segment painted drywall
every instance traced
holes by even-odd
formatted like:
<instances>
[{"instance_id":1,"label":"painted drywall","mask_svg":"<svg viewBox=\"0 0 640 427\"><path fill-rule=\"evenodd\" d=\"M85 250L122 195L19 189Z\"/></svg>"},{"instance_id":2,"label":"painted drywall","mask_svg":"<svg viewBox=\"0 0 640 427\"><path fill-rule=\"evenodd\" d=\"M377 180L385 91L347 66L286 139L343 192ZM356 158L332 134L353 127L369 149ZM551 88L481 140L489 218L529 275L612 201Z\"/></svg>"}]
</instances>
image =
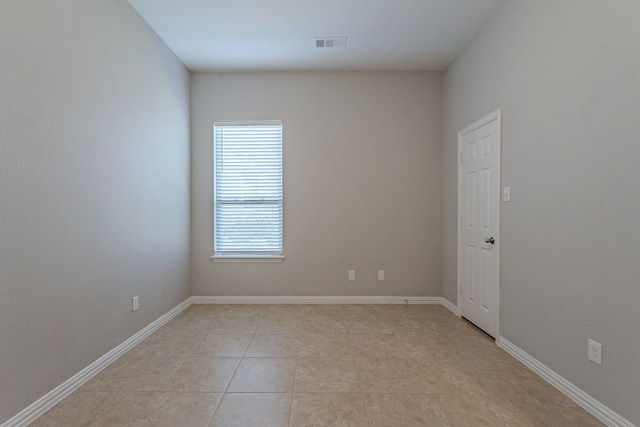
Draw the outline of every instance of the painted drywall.
<instances>
[{"instance_id":1,"label":"painted drywall","mask_svg":"<svg viewBox=\"0 0 640 427\"><path fill-rule=\"evenodd\" d=\"M11 417L190 296L189 279L189 73L125 0L70 0L64 1L4 0L0 7L0 424ZM132 314L130 297L140 294L140 310Z\"/></svg>"},{"instance_id":2,"label":"painted drywall","mask_svg":"<svg viewBox=\"0 0 640 427\"><path fill-rule=\"evenodd\" d=\"M445 73L444 90L443 206L444 210L443 293L448 300L456 302L457 131L501 106L503 115L503 184L511 186L512 202L502 204L502 335L550 368L636 425L640 425L640 309L640 227L637 222L640 215L640 144L640 2L624 0L513 0L506 3L495 18L465 49ZM603 367L587 362L587 338L603 343Z\"/></svg>"},{"instance_id":3,"label":"painted drywall","mask_svg":"<svg viewBox=\"0 0 640 427\"><path fill-rule=\"evenodd\" d=\"M441 72L346 72L341 73L194 73L192 77L192 268L193 294L199 296L365 295L441 296ZM214 121L280 119L284 121L284 263L214 263L209 260L213 250L212 202L212 126ZM377 281L378 269L385 269L385 281ZM356 281L348 281L349 269L356 270Z\"/></svg>"}]
</instances>

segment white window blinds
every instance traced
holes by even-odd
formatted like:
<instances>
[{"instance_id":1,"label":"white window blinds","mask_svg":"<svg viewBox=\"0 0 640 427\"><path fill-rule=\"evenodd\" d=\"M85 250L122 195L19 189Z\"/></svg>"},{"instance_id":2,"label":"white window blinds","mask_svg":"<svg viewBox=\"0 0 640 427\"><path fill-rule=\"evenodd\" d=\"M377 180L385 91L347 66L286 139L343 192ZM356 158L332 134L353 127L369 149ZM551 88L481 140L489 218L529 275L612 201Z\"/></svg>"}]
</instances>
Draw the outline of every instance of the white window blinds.
<instances>
[{"instance_id":1,"label":"white window blinds","mask_svg":"<svg viewBox=\"0 0 640 427\"><path fill-rule=\"evenodd\" d=\"M257 122L248 124L214 123L214 256L244 257L281 256L283 251L282 127L282 122Z\"/></svg>"}]
</instances>

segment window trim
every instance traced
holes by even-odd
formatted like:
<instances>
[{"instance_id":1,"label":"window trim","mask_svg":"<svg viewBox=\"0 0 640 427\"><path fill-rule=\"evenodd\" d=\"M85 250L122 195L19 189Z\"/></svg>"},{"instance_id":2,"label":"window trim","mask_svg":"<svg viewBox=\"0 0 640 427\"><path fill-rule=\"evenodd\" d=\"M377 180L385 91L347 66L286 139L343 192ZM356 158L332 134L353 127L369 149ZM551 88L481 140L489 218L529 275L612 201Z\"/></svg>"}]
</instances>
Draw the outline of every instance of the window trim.
<instances>
[{"instance_id":1,"label":"window trim","mask_svg":"<svg viewBox=\"0 0 640 427\"><path fill-rule=\"evenodd\" d=\"M242 120L238 121L217 121L213 122L212 131L213 152L212 161L212 178L213 190L212 194L213 198L213 212L212 218L213 232L212 247L213 253L210 257L210 262L224 262L235 263L239 262L260 263L278 263L284 261L284 193L281 200L282 208L282 247L281 245L282 252L278 254L258 253L254 254L246 253L237 253L226 255L216 254L215 250L216 228L216 216L215 212L216 196L216 184L215 180L216 174L215 155L216 151L215 130L215 126L241 126L280 125L282 130L281 149L281 158L282 170L281 174L282 184L284 188L284 155L283 151L284 129L284 124L283 120Z\"/></svg>"},{"instance_id":2,"label":"window trim","mask_svg":"<svg viewBox=\"0 0 640 427\"><path fill-rule=\"evenodd\" d=\"M283 256L250 256L228 255L226 256L222 255L215 255L210 257L210 262L228 262L232 263L237 262L265 263L276 263L283 262L285 257Z\"/></svg>"}]
</instances>

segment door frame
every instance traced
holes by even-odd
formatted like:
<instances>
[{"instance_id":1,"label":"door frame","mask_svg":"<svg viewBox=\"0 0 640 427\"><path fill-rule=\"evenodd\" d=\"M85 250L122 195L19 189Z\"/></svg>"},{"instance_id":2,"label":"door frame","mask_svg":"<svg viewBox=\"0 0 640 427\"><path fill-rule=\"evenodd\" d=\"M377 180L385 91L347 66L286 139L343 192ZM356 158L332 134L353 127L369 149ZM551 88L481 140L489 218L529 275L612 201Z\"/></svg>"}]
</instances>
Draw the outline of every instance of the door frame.
<instances>
[{"instance_id":1,"label":"door frame","mask_svg":"<svg viewBox=\"0 0 640 427\"><path fill-rule=\"evenodd\" d=\"M499 158L498 162L499 166L499 186L502 192L502 109L500 108L495 111L469 125L458 132L457 136L458 140L457 154L458 204L458 208L456 221L457 235L457 293L456 304L460 316L462 316L462 306L461 302L462 286L461 282L463 275L461 259L462 257L462 236L461 229L463 212L462 177L462 168L461 153L463 152L462 141L464 136L496 120L498 124L499 149L498 154ZM501 334L501 284L502 262L502 197L499 197L498 202L498 237L500 241L498 257L498 299L496 317L496 334L495 339L497 343Z\"/></svg>"}]
</instances>

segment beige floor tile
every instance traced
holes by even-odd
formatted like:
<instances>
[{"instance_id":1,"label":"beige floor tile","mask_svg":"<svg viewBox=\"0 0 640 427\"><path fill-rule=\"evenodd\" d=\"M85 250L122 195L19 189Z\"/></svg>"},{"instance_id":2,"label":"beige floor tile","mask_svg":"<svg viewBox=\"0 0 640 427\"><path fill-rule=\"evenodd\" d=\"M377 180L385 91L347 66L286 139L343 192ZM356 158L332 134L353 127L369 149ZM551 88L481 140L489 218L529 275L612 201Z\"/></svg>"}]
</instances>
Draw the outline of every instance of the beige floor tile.
<instances>
[{"instance_id":1,"label":"beige floor tile","mask_svg":"<svg viewBox=\"0 0 640 427\"><path fill-rule=\"evenodd\" d=\"M165 391L167 379L178 367L180 363L180 359L174 357L160 356L148 356L146 357L132 357L119 369L101 382L100 389L106 391Z\"/></svg>"},{"instance_id":2,"label":"beige floor tile","mask_svg":"<svg viewBox=\"0 0 640 427\"><path fill-rule=\"evenodd\" d=\"M301 317L283 316L277 315L275 316L267 316L258 323L256 334L285 334L290 335L301 334L303 331L303 318Z\"/></svg>"},{"instance_id":3,"label":"beige floor tile","mask_svg":"<svg viewBox=\"0 0 640 427\"><path fill-rule=\"evenodd\" d=\"M77 406L82 399L91 395L85 390L77 390L68 396L60 402L36 419L36 420L29 424L29 427L36 427L47 426L63 413L71 410Z\"/></svg>"},{"instance_id":4,"label":"beige floor tile","mask_svg":"<svg viewBox=\"0 0 640 427\"><path fill-rule=\"evenodd\" d=\"M504 351L501 351L501 354L497 357L475 359L471 359L465 356L461 356L457 353L452 353L448 360L450 363L455 364L470 374L480 374L488 372L493 375L495 371L508 373L521 371L522 372L528 372L539 378L539 377L527 368L524 365Z\"/></svg>"},{"instance_id":5,"label":"beige floor tile","mask_svg":"<svg viewBox=\"0 0 640 427\"><path fill-rule=\"evenodd\" d=\"M295 393L293 400L291 422L291 426L300 427L323 427L327 426L342 427L370 427L369 421L362 395L358 393Z\"/></svg>"},{"instance_id":6,"label":"beige floor tile","mask_svg":"<svg viewBox=\"0 0 640 427\"><path fill-rule=\"evenodd\" d=\"M545 426L549 425L560 426L602 426L603 424L556 389L538 378L528 378L530 374L524 371L516 373L512 372L510 377L506 372L500 373L503 379L495 379L492 383L497 393L501 395L535 426Z\"/></svg>"},{"instance_id":7,"label":"beige floor tile","mask_svg":"<svg viewBox=\"0 0 640 427\"><path fill-rule=\"evenodd\" d=\"M199 357L181 358L179 367L174 371L165 383L165 390L176 391L209 392L225 392L240 362L241 358L219 358Z\"/></svg>"},{"instance_id":8,"label":"beige floor tile","mask_svg":"<svg viewBox=\"0 0 640 427\"><path fill-rule=\"evenodd\" d=\"M297 357L299 345L299 339L298 335L284 335L286 334L262 335L258 334L253 337L244 357Z\"/></svg>"},{"instance_id":9,"label":"beige floor tile","mask_svg":"<svg viewBox=\"0 0 640 427\"><path fill-rule=\"evenodd\" d=\"M471 381L474 386L485 389L494 388L493 383L495 380L496 372L499 371L491 359L460 359L450 358L443 362L444 368L441 368L441 372L447 369L452 369ZM413 360L425 382L430 383L423 374L422 370L418 365L417 360Z\"/></svg>"},{"instance_id":10,"label":"beige floor tile","mask_svg":"<svg viewBox=\"0 0 640 427\"><path fill-rule=\"evenodd\" d=\"M345 304L339 306L340 312L343 318L350 317L368 317L372 316L380 318L379 304Z\"/></svg>"},{"instance_id":11,"label":"beige floor tile","mask_svg":"<svg viewBox=\"0 0 640 427\"><path fill-rule=\"evenodd\" d=\"M563 397L563 398L544 403L538 406L536 404L524 407L516 406L516 409L526 417L533 426L541 427L550 425L568 427L572 426L591 427L604 427L605 425L579 406Z\"/></svg>"},{"instance_id":12,"label":"beige floor tile","mask_svg":"<svg viewBox=\"0 0 640 427\"><path fill-rule=\"evenodd\" d=\"M451 318L456 316L449 310L444 306L436 304L431 305L424 305L425 311L429 317L440 317Z\"/></svg>"},{"instance_id":13,"label":"beige floor tile","mask_svg":"<svg viewBox=\"0 0 640 427\"><path fill-rule=\"evenodd\" d=\"M136 357L153 356L155 352L153 348L161 343L168 337L180 332L181 333L189 328L182 328L182 326L178 332L178 328L167 329L163 328L155 332L139 343L125 354L129 357Z\"/></svg>"},{"instance_id":14,"label":"beige floor tile","mask_svg":"<svg viewBox=\"0 0 640 427\"><path fill-rule=\"evenodd\" d=\"M132 356L154 355L159 356L179 357L191 355L196 347L204 340L208 333L205 329L194 329L190 330L171 333L163 333L159 331L139 344L127 353Z\"/></svg>"},{"instance_id":15,"label":"beige floor tile","mask_svg":"<svg viewBox=\"0 0 640 427\"><path fill-rule=\"evenodd\" d=\"M320 316L316 317L310 317L304 316L303 321L303 332L306 334L345 334L346 330L343 322L339 315L336 317L324 317Z\"/></svg>"},{"instance_id":16,"label":"beige floor tile","mask_svg":"<svg viewBox=\"0 0 640 427\"><path fill-rule=\"evenodd\" d=\"M104 380L111 376L118 370L126 364L130 359L127 352L127 355L121 357L116 360L109 365L83 385L79 391L105 391L103 387Z\"/></svg>"},{"instance_id":17,"label":"beige floor tile","mask_svg":"<svg viewBox=\"0 0 640 427\"><path fill-rule=\"evenodd\" d=\"M251 320L254 319L259 319L263 316L253 315L243 315L240 313L235 314L229 311L221 310L216 309L216 310L210 312L206 314L200 316L209 320L211 327L215 326L215 324L221 321L233 318L247 318Z\"/></svg>"},{"instance_id":18,"label":"beige floor tile","mask_svg":"<svg viewBox=\"0 0 640 427\"><path fill-rule=\"evenodd\" d=\"M452 394L462 390L472 392L484 388L482 384L478 383L475 377L467 373L462 369L446 360L424 359L411 359L426 387L426 393L433 394Z\"/></svg>"},{"instance_id":19,"label":"beige floor tile","mask_svg":"<svg viewBox=\"0 0 640 427\"><path fill-rule=\"evenodd\" d=\"M476 419L468 414L464 414L464 418L468 425L472 425L492 427L498 425L505 425L517 427L531 427L532 425L529 419L516 408L505 400L495 395L491 396L479 396L480 400L476 400L476 405L480 408L479 417L481 421ZM459 398L464 394L460 394L455 397ZM576 424L582 426L586 426L586 424Z\"/></svg>"},{"instance_id":20,"label":"beige floor tile","mask_svg":"<svg viewBox=\"0 0 640 427\"><path fill-rule=\"evenodd\" d=\"M170 392L166 397L153 420L153 427L164 427L187 426L192 427L207 426L220 402L223 396L223 393L200 393L178 392Z\"/></svg>"},{"instance_id":21,"label":"beige floor tile","mask_svg":"<svg viewBox=\"0 0 640 427\"><path fill-rule=\"evenodd\" d=\"M484 384L487 384L494 389L501 395L514 404L520 403L527 405L533 402L532 398L542 401L553 396L564 397L561 393L541 378L531 371L526 369L514 369L494 370L490 372L490 375L480 376L473 373L473 377ZM452 360L451 363L459 366L459 361Z\"/></svg>"},{"instance_id":22,"label":"beige floor tile","mask_svg":"<svg viewBox=\"0 0 640 427\"><path fill-rule=\"evenodd\" d=\"M391 334L392 330L386 322L377 318L370 318L364 317L358 318L348 317L343 319L343 323L347 334Z\"/></svg>"},{"instance_id":23,"label":"beige floor tile","mask_svg":"<svg viewBox=\"0 0 640 427\"><path fill-rule=\"evenodd\" d=\"M201 341L197 347L193 349L191 356L202 357L240 357L244 356L246 350L254 334L234 334L210 333Z\"/></svg>"},{"instance_id":24,"label":"beige floor tile","mask_svg":"<svg viewBox=\"0 0 640 427\"><path fill-rule=\"evenodd\" d=\"M200 315L208 313L216 309L217 305L211 304L192 304L186 309L180 313L177 317L189 315Z\"/></svg>"},{"instance_id":25,"label":"beige floor tile","mask_svg":"<svg viewBox=\"0 0 640 427\"><path fill-rule=\"evenodd\" d=\"M303 315L306 317L322 317L340 319L341 317L341 305L329 305L319 304L317 305L305 305L304 308Z\"/></svg>"},{"instance_id":26,"label":"beige floor tile","mask_svg":"<svg viewBox=\"0 0 640 427\"><path fill-rule=\"evenodd\" d=\"M434 330L425 320L417 318L393 318L385 321L391 330L393 334L398 335L421 334L432 334Z\"/></svg>"},{"instance_id":27,"label":"beige floor tile","mask_svg":"<svg viewBox=\"0 0 640 427\"><path fill-rule=\"evenodd\" d=\"M603 426L595 418L497 346L494 341L468 322L437 306L405 305L193 305L35 421L32 426L175 426L238 425L243 427L258 426L439 426Z\"/></svg>"},{"instance_id":28,"label":"beige floor tile","mask_svg":"<svg viewBox=\"0 0 640 427\"><path fill-rule=\"evenodd\" d=\"M292 396L290 393L226 393L209 425L212 427L233 427L254 426L289 427Z\"/></svg>"},{"instance_id":29,"label":"beige floor tile","mask_svg":"<svg viewBox=\"0 0 640 427\"><path fill-rule=\"evenodd\" d=\"M467 334L450 335L442 340L445 345L454 352L456 358L481 359L496 359L504 356L504 351L496 345L494 340L485 335L479 335L475 333L465 333Z\"/></svg>"},{"instance_id":30,"label":"beige floor tile","mask_svg":"<svg viewBox=\"0 0 640 427\"><path fill-rule=\"evenodd\" d=\"M265 307L264 318L275 315L284 315L292 317L299 317L303 316L304 312L304 305L300 304L275 304L271 305L266 305Z\"/></svg>"},{"instance_id":31,"label":"beige floor tile","mask_svg":"<svg viewBox=\"0 0 640 427\"><path fill-rule=\"evenodd\" d=\"M370 418L372 427L389 427L393 426L422 427L426 426L433 427L450 425L441 417L439 405L433 400L432 396L421 394L365 394L364 396L368 413Z\"/></svg>"},{"instance_id":32,"label":"beige floor tile","mask_svg":"<svg viewBox=\"0 0 640 427\"><path fill-rule=\"evenodd\" d=\"M228 389L228 392L292 392L294 383L296 364L296 358L244 358L240 364L234 377Z\"/></svg>"},{"instance_id":33,"label":"beige floor tile","mask_svg":"<svg viewBox=\"0 0 640 427\"><path fill-rule=\"evenodd\" d=\"M222 316L225 318L241 318L256 319L263 315L268 311L268 305L256 304L221 304L219 305L214 305L214 309L213 314L216 316Z\"/></svg>"},{"instance_id":34,"label":"beige floor tile","mask_svg":"<svg viewBox=\"0 0 640 427\"><path fill-rule=\"evenodd\" d=\"M410 359L394 357L372 357L370 358L359 358L355 360L357 370L360 380L363 393L426 393L428 390Z\"/></svg>"},{"instance_id":35,"label":"beige floor tile","mask_svg":"<svg viewBox=\"0 0 640 427\"><path fill-rule=\"evenodd\" d=\"M300 344L298 352L298 357L327 357L331 358L338 357L351 357L351 344L347 336L343 334L310 334L300 336Z\"/></svg>"},{"instance_id":36,"label":"beige floor tile","mask_svg":"<svg viewBox=\"0 0 640 427\"><path fill-rule=\"evenodd\" d=\"M151 426L157 413L166 397L166 393L156 392L89 392L87 397L80 402L76 407L62 414L49 425L52 427L101 426Z\"/></svg>"},{"instance_id":37,"label":"beige floor tile","mask_svg":"<svg viewBox=\"0 0 640 427\"><path fill-rule=\"evenodd\" d=\"M498 426L531 427L531 425L527 419L519 413L519 411L501 398L491 398L482 394L471 394L464 392L456 392L455 394L443 395L433 395L432 399L436 401L440 410L440 416L446 421L447 425L454 427L491 427ZM552 423L547 426L553 426L558 425Z\"/></svg>"},{"instance_id":38,"label":"beige floor tile","mask_svg":"<svg viewBox=\"0 0 640 427\"><path fill-rule=\"evenodd\" d=\"M406 356L412 358L428 358L447 359L453 357L456 353L446 345L445 346L439 337L425 334L411 334L407 335L397 335L396 338L398 344Z\"/></svg>"},{"instance_id":39,"label":"beige floor tile","mask_svg":"<svg viewBox=\"0 0 640 427\"><path fill-rule=\"evenodd\" d=\"M251 334L255 333L261 319L257 317L228 317L215 322L213 326L213 332L228 334Z\"/></svg>"},{"instance_id":40,"label":"beige floor tile","mask_svg":"<svg viewBox=\"0 0 640 427\"><path fill-rule=\"evenodd\" d=\"M407 357L393 334L370 335L368 334L356 335L348 334L348 338L351 344L351 350L352 354L355 358L376 356L379 357Z\"/></svg>"},{"instance_id":41,"label":"beige floor tile","mask_svg":"<svg viewBox=\"0 0 640 427\"><path fill-rule=\"evenodd\" d=\"M380 314L386 318L391 318L395 319L400 318L424 318L428 317L428 312L424 305L400 304L390 304L388 305L380 305L378 309Z\"/></svg>"},{"instance_id":42,"label":"beige floor tile","mask_svg":"<svg viewBox=\"0 0 640 427\"><path fill-rule=\"evenodd\" d=\"M207 329L212 325L209 317L203 314L199 315L185 315L184 312L173 319L161 328L159 332L168 333L184 332L190 330Z\"/></svg>"},{"instance_id":43,"label":"beige floor tile","mask_svg":"<svg viewBox=\"0 0 640 427\"><path fill-rule=\"evenodd\" d=\"M295 392L359 392L361 391L355 365L351 357L346 358L300 358L298 361L295 380Z\"/></svg>"}]
</instances>

